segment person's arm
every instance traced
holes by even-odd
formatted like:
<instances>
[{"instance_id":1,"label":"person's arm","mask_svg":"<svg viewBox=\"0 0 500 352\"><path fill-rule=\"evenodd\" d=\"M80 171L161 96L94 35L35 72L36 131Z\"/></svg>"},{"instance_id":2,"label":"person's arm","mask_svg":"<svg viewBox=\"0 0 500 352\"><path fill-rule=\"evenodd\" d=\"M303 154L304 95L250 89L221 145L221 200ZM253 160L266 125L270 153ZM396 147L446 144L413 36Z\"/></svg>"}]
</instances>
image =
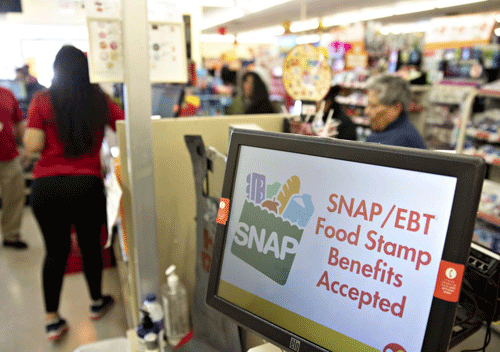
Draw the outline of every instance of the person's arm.
<instances>
[{"instance_id":1,"label":"person's arm","mask_svg":"<svg viewBox=\"0 0 500 352\"><path fill-rule=\"evenodd\" d=\"M44 126L42 112L46 102L41 96L37 94L34 98L30 106L28 114L28 121L23 140L25 148L26 153L30 156L33 154L39 153L43 151L45 144L45 133L43 127Z\"/></svg>"},{"instance_id":2,"label":"person's arm","mask_svg":"<svg viewBox=\"0 0 500 352\"><path fill-rule=\"evenodd\" d=\"M14 135L17 141L23 141L25 130L25 121L20 121L14 125Z\"/></svg>"},{"instance_id":3,"label":"person's arm","mask_svg":"<svg viewBox=\"0 0 500 352\"><path fill-rule=\"evenodd\" d=\"M42 129L32 128L28 127L26 130L23 141L24 142L25 150L30 154L40 153L42 151L45 144L45 133Z\"/></svg>"}]
</instances>

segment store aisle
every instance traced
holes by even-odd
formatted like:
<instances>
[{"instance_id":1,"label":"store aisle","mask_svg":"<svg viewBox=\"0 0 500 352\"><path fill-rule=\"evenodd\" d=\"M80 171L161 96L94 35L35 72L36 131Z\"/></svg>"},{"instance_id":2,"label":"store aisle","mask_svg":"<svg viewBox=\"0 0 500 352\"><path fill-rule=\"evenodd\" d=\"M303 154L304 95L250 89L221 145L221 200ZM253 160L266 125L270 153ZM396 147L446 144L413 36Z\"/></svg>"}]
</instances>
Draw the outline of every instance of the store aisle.
<instances>
[{"instance_id":1,"label":"store aisle","mask_svg":"<svg viewBox=\"0 0 500 352\"><path fill-rule=\"evenodd\" d=\"M103 292L112 294L116 300L115 306L99 321L91 321L88 317L88 312L90 301L85 280L82 273L65 276L61 300L60 312L70 325L70 329L66 336L58 343L51 343L46 340L44 326L44 314L41 284L41 267L44 254L43 241L36 222L30 208L25 208L22 229L22 236L29 244L29 249L25 251L17 251L0 247L0 306L0 316L2 320L0 324L0 351L5 352L49 352L53 351L72 352L79 346L96 341L111 338L125 336L127 326L123 302L120 290L118 271L114 268L105 269L103 273Z\"/></svg>"}]
</instances>

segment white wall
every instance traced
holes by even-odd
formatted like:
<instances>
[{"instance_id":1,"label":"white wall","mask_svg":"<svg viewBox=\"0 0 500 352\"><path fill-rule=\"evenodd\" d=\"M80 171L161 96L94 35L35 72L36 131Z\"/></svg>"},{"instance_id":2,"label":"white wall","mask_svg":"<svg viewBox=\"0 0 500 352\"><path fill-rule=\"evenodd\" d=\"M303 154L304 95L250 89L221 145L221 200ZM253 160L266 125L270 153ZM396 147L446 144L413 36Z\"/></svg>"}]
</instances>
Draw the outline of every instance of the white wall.
<instances>
[{"instance_id":1,"label":"white wall","mask_svg":"<svg viewBox=\"0 0 500 352\"><path fill-rule=\"evenodd\" d=\"M15 75L15 68L22 66L29 58L34 58L36 62L36 72L40 82L48 87L52 78L52 65L55 55L61 46L65 44L70 44L88 52L88 34L86 25L85 10L79 5L66 0L22 0L23 12L20 14L10 13L0 18L0 46L2 54L0 56L0 79L12 79ZM191 15L192 48L192 57L198 67L202 66L199 42L200 25L202 12L201 7L192 5L189 1L177 5L182 13Z\"/></svg>"}]
</instances>

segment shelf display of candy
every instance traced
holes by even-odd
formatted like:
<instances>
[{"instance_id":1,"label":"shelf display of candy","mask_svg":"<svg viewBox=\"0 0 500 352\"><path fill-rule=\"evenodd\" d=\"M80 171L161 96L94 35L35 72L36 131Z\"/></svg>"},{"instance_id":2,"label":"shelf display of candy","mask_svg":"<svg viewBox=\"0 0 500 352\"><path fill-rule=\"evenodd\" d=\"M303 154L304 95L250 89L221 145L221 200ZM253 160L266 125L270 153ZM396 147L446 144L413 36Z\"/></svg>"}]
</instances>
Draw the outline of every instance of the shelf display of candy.
<instances>
[{"instance_id":1,"label":"shelf display of candy","mask_svg":"<svg viewBox=\"0 0 500 352\"><path fill-rule=\"evenodd\" d=\"M334 99L340 104L347 105L364 106L363 107L367 105L368 99L366 94L358 92L355 92L347 96L338 96Z\"/></svg>"},{"instance_id":2,"label":"shelf display of candy","mask_svg":"<svg viewBox=\"0 0 500 352\"><path fill-rule=\"evenodd\" d=\"M475 224L473 235L473 242L474 242L487 248L496 253L500 254L500 230L497 226L478 220Z\"/></svg>"},{"instance_id":3,"label":"shelf display of candy","mask_svg":"<svg viewBox=\"0 0 500 352\"><path fill-rule=\"evenodd\" d=\"M476 139L483 140L489 142L496 143L500 143L500 109L492 109L481 113L475 114L474 118L468 123L467 128L467 135Z\"/></svg>"},{"instance_id":4,"label":"shelf display of candy","mask_svg":"<svg viewBox=\"0 0 500 352\"><path fill-rule=\"evenodd\" d=\"M500 166L500 146L496 147L496 146L485 144L487 145L477 146L471 141L465 141L463 148L463 153L465 154L483 157L488 164L496 165Z\"/></svg>"},{"instance_id":5,"label":"shelf display of candy","mask_svg":"<svg viewBox=\"0 0 500 352\"><path fill-rule=\"evenodd\" d=\"M332 79L331 84L332 86L337 85L347 88L362 89L366 89L366 80L368 76L368 71L361 69L357 69L352 71L343 71L335 74Z\"/></svg>"},{"instance_id":6,"label":"shelf display of candy","mask_svg":"<svg viewBox=\"0 0 500 352\"><path fill-rule=\"evenodd\" d=\"M482 219L482 220L494 225L500 226L500 184L497 183L490 180L485 179L483 185L482 192L478 208L478 218ZM496 231L500 232L500 230Z\"/></svg>"},{"instance_id":7,"label":"shelf display of candy","mask_svg":"<svg viewBox=\"0 0 500 352\"><path fill-rule=\"evenodd\" d=\"M454 106L446 105L431 105L423 111L423 116L425 123L423 136L429 148L434 149L452 149L455 147L459 134L460 112L461 111Z\"/></svg>"}]
</instances>

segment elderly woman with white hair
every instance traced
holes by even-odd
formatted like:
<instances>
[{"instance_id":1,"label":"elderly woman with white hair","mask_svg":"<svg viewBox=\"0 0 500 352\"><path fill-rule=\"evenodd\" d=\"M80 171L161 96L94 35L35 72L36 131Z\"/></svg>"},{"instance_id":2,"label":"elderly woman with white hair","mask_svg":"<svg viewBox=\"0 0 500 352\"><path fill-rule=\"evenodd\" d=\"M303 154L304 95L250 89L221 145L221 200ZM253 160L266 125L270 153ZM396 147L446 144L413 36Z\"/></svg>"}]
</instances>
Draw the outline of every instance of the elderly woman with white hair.
<instances>
[{"instance_id":1,"label":"elderly woman with white hair","mask_svg":"<svg viewBox=\"0 0 500 352\"><path fill-rule=\"evenodd\" d=\"M426 149L426 145L416 129L408 120L407 112L411 101L411 93L408 83L400 77L388 75L373 76L367 83L368 95L368 104L365 111L369 118L371 127L373 132L365 141L389 145Z\"/></svg>"}]
</instances>

